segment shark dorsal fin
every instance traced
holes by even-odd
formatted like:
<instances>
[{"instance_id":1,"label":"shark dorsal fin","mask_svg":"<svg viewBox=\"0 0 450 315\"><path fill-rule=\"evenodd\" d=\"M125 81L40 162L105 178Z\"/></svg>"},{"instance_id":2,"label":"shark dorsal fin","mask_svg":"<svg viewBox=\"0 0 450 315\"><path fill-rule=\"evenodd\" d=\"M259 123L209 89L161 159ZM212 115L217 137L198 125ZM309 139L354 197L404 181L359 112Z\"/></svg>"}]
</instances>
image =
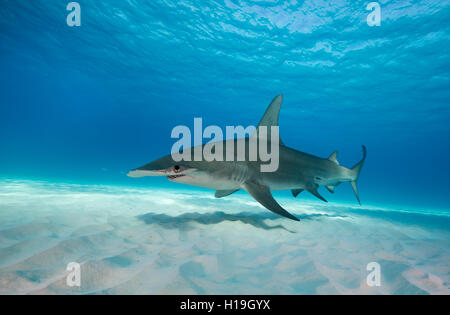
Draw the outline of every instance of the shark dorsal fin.
<instances>
[{"instance_id":1,"label":"shark dorsal fin","mask_svg":"<svg viewBox=\"0 0 450 315\"><path fill-rule=\"evenodd\" d=\"M257 134L259 135L259 131L261 126L266 126L267 128L267 135L268 139L271 139L271 127L274 126L279 126L279 115L281 106L283 99L283 95L281 94L275 97L270 104L266 110L256 129L257 130ZM280 138L278 142L282 145L284 145Z\"/></svg>"},{"instance_id":2,"label":"shark dorsal fin","mask_svg":"<svg viewBox=\"0 0 450 315\"><path fill-rule=\"evenodd\" d=\"M332 153L328 158L328 160L329 160L339 165L339 163L337 159L337 157L338 151L336 151Z\"/></svg>"}]
</instances>

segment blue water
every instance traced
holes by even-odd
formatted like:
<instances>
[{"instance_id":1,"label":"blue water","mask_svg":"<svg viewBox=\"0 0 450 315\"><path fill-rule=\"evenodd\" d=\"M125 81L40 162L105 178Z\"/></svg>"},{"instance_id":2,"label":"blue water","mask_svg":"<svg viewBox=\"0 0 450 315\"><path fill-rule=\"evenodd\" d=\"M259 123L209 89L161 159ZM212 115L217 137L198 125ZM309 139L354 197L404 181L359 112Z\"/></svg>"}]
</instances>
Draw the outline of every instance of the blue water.
<instances>
[{"instance_id":1,"label":"blue water","mask_svg":"<svg viewBox=\"0 0 450 315\"><path fill-rule=\"evenodd\" d=\"M285 144L320 157L339 149L339 162L352 167L361 157L361 143L368 147L368 156L358 184L363 204L450 211L450 123L450 1L380 1L382 12L381 27L369 27L366 22L368 1L143 1L80 1L82 24L79 28L66 26L67 1L45 0L0 0L0 177L81 183L157 186L175 189L180 186L161 178L132 179L125 176L127 171L168 153L174 141L169 135L175 125L193 126L193 117L202 117L205 125L255 125L272 98L281 92L285 96L280 118L280 131ZM340 185L328 201L356 203L350 185Z\"/></svg>"},{"instance_id":2,"label":"blue water","mask_svg":"<svg viewBox=\"0 0 450 315\"><path fill-rule=\"evenodd\" d=\"M195 294L450 294L450 79L450 0L381 1L381 26L367 26L367 1L183 0L81 0L81 27L69 27L66 23L68 0L0 0L0 294L102 294L106 293ZM358 183L362 206L358 205L349 184L341 184L333 195L321 188L327 204L304 192L294 200L288 191L273 193L282 206L302 221L288 220L265 210L243 190L221 200L213 197L213 191L173 183L164 178L128 178L125 173L170 152L172 146L171 131L177 124L192 127L195 116L203 118L203 125L256 125L275 94L285 95L280 117L280 134L287 146L325 158L339 149L338 161L349 168L361 159L363 143L369 152ZM81 287L66 286L67 264L75 262L81 265ZM381 268L381 286L371 287L366 281L368 263L377 262Z\"/></svg>"}]
</instances>

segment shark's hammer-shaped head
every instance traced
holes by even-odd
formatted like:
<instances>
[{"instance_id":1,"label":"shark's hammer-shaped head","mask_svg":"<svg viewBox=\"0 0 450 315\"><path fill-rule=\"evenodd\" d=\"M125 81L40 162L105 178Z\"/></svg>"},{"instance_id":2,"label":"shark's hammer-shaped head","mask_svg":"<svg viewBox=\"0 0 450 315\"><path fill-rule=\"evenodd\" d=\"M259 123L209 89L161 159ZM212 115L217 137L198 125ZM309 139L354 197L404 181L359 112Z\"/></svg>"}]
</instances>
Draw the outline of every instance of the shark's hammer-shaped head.
<instances>
[{"instance_id":1,"label":"shark's hammer-shaped head","mask_svg":"<svg viewBox=\"0 0 450 315\"><path fill-rule=\"evenodd\" d=\"M158 176L165 176L169 181L180 183L202 187L206 188L210 188L213 183L218 184L224 179L219 168L215 167L214 163L210 163L202 161L175 161L170 154L131 171L126 176L133 177Z\"/></svg>"},{"instance_id":2,"label":"shark's hammer-shaped head","mask_svg":"<svg viewBox=\"0 0 450 315\"><path fill-rule=\"evenodd\" d=\"M179 162L174 161L171 155L168 155L147 164L141 167L135 169L128 172L127 176L132 177L159 176L166 176L169 180L176 181L181 181L182 178L188 176L195 176L195 173L198 173L198 169L194 167L183 161Z\"/></svg>"},{"instance_id":3,"label":"shark's hammer-shaped head","mask_svg":"<svg viewBox=\"0 0 450 315\"><path fill-rule=\"evenodd\" d=\"M233 180L233 171L237 168L246 166L237 166L232 163L213 161L201 161L189 160L175 161L172 155L168 155L130 171L126 176L133 177L158 176L165 176L169 181L180 183L206 188L215 189L238 189L241 183L240 181ZM238 180L243 180L242 175ZM240 173L245 172L241 168Z\"/></svg>"}]
</instances>

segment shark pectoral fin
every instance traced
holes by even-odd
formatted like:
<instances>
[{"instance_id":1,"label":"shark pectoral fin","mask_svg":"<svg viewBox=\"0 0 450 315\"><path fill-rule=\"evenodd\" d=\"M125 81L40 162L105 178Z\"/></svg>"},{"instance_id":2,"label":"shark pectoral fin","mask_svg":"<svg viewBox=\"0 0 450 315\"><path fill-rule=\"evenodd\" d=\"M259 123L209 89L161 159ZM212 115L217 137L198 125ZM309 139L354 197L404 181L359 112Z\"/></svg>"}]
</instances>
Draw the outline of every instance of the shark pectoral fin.
<instances>
[{"instance_id":1,"label":"shark pectoral fin","mask_svg":"<svg viewBox=\"0 0 450 315\"><path fill-rule=\"evenodd\" d=\"M318 191L318 185L315 185L311 188L307 189L309 192L318 198L325 202L328 202L325 198L320 195Z\"/></svg>"},{"instance_id":2,"label":"shark pectoral fin","mask_svg":"<svg viewBox=\"0 0 450 315\"><path fill-rule=\"evenodd\" d=\"M296 221L301 221L292 215L280 206L277 202L273 197L270 191L269 187L260 185L252 182L248 182L243 185L244 189L257 201L266 208L271 211L277 214Z\"/></svg>"},{"instance_id":3,"label":"shark pectoral fin","mask_svg":"<svg viewBox=\"0 0 450 315\"><path fill-rule=\"evenodd\" d=\"M292 189L291 191L293 196L296 197L297 197L297 195L301 193L304 189Z\"/></svg>"},{"instance_id":4,"label":"shark pectoral fin","mask_svg":"<svg viewBox=\"0 0 450 315\"><path fill-rule=\"evenodd\" d=\"M334 188L336 187L332 186L325 186L327 190L331 193L334 193Z\"/></svg>"},{"instance_id":5,"label":"shark pectoral fin","mask_svg":"<svg viewBox=\"0 0 450 315\"><path fill-rule=\"evenodd\" d=\"M237 191L241 189L233 189L231 190L216 190L215 195L216 198L220 198L225 197L232 194Z\"/></svg>"}]
</instances>

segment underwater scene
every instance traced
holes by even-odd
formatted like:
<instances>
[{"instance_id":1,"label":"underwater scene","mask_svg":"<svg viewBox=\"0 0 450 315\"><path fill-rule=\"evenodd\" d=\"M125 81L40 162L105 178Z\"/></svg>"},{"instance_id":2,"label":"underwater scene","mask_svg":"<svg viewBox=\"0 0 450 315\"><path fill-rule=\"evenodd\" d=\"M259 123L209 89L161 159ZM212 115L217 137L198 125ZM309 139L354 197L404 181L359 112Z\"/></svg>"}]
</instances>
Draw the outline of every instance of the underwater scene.
<instances>
[{"instance_id":1,"label":"underwater scene","mask_svg":"<svg viewBox=\"0 0 450 315\"><path fill-rule=\"evenodd\" d=\"M179 294L186 295L243 294L288 295L307 294L450 294L450 0L327 1L321 0L95 0L0 0L0 294Z\"/></svg>"}]
</instances>

